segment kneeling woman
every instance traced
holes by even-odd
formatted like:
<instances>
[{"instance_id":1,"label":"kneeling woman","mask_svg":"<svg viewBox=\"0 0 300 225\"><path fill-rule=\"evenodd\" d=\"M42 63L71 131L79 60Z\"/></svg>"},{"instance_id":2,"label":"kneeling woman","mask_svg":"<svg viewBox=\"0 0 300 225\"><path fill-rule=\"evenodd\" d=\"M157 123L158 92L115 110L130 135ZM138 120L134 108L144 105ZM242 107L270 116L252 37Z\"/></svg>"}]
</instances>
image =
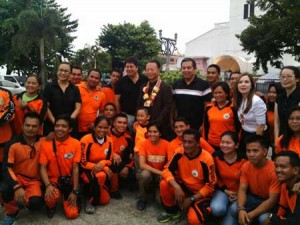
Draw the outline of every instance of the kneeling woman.
<instances>
[{"instance_id":1,"label":"kneeling woman","mask_svg":"<svg viewBox=\"0 0 300 225\"><path fill-rule=\"evenodd\" d=\"M227 211L229 204L237 200L237 192L239 187L240 173L242 165L246 162L246 159L241 158L237 152L238 144L238 137L236 133L231 131L226 131L221 135L221 139L220 146L221 152L216 152L214 158L218 179L218 184L217 182L218 189L215 193L211 202L211 206L212 214L217 217L220 217L225 215ZM227 224L224 220L222 224Z\"/></svg>"},{"instance_id":2,"label":"kneeling woman","mask_svg":"<svg viewBox=\"0 0 300 225\"><path fill-rule=\"evenodd\" d=\"M149 190L156 190L155 194L157 199L159 198L159 184L161 177L162 171L164 167L167 162L167 156L169 147L169 143L165 140L160 138L162 134L161 131L162 130L160 124L154 122L148 124L147 129L148 139L143 142L140 149L139 154L140 171L137 176L139 183L139 187L140 197L137 203L137 210L144 210L146 206L146 192ZM153 188L153 184L155 185Z\"/></svg>"},{"instance_id":3,"label":"kneeling woman","mask_svg":"<svg viewBox=\"0 0 300 225\"><path fill-rule=\"evenodd\" d=\"M94 125L93 132L84 136L81 140L81 150L82 152L81 165L84 170L81 176L86 186L88 201L86 207L86 212L90 214L95 213L95 205L104 205L110 202L110 196L107 188L105 185L106 179L111 177L112 173L109 167L112 163L112 141L107 135L108 130L109 126L109 121L105 116L100 116L95 120Z\"/></svg>"}]
</instances>

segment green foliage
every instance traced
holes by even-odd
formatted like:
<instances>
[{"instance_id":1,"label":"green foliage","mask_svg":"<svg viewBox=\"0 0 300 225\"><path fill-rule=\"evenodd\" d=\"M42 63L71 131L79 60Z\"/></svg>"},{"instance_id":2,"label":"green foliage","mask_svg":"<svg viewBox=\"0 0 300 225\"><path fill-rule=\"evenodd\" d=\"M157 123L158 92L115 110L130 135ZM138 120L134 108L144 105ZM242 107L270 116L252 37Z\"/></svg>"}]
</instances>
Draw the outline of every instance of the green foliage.
<instances>
[{"instance_id":1,"label":"green foliage","mask_svg":"<svg viewBox=\"0 0 300 225\"><path fill-rule=\"evenodd\" d=\"M133 24L124 22L124 24L112 25L114 24L108 24L104 26L100 35L97 40L97 44L100 48L104 48L112 57L112 61L123 61L127 58L132 56L137 58L140 62L140 69L145 65L146 60L152 59L153 57L157 56L160 50L160 43L156 36L155 31L150 25L147 21L143 21L138 27Z\"/></svg>"},{"instance_id":2,"label":"green foliage","mask_svg":"<svg viewBox=\"0 0 300 225\"><path fill-rule=\"evenodd\" d=\"M55 54L58 52L62 54L66 57L69 57L71 53L71 42L75 39L71 35L72 32L76 31L78 24L77 20L71 21L69 14L66 14L66 8L62 8L53 0L0 0L1 7L0 12L1 17L0 24L0 49L1 53L0 58L0 64L7 64L8 70L21 70L26 73L38 72L48 70L48 72L53 72L55 60Z\"/></svg>"},{"instance_id":3,"label":"green foliage","mask_svg":"<svg viewBox=\"0 0 300 225\"><path fill-rule=\"evenodd\" d=\"M176 71L167 71L163 73L160 74L161 79L165 81L166 83L171 84L172 84L177 80L181 78L182 78L181 72L178 70Z\"/></svg>"},{"instance_id":4,"label":"green foliage","mask_svg":"<svg viewBox=\"0 0 300 225\"><path fill-rule=\"evenodd\" d=\"M86 46L82 49L78 49L80 50L76 51L74 56L72 60L72 64L75 65L82 67L83 71L87 71L93 68L95 68L95 62L96 64L96 68L103 72L109 72L111 69L111 56L106 52L101 51L94 46Z\"/></svg>"},{"instance_id":5,"label":"green foliage","mask_svg":"<svg viewBox=\"0 0 300 225\"><path fill-rule=\"evenodd\" d=\"M250 25L241 34L236 36L241 40L243 50L249 53L254 53L256 58L255 67L256 71L261 65L263 69L267 73L267 64L268 62L273 66L277 68L283 67L281 62L283 54L287 53L293 55L298 62L300 59L300 44L299 46L300 38L300 1L290 0L251 0L248 2L254 2L261 10L265 12L264 14L258 17L254 16L249 19Z\"/></svg>"}]
</instances>

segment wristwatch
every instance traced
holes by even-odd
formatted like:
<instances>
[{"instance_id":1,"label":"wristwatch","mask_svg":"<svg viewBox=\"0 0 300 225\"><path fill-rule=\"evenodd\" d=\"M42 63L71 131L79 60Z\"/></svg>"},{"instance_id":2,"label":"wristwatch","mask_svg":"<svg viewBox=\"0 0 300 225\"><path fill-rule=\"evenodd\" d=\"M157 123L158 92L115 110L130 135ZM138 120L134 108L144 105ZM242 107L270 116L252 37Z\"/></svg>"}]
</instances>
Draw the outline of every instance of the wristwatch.
<instances>
[{"instance_id":1,"label":"wristwatch","mask_svg":"<svg viewBox=\"0 0 300 225\"><path fill-rule=\"evenodd\" d=\"M196 200L194 196L191 196L190 199L192 204L196 202Z\"/></svg>"},{"instance_id":2,"label":"wristwatch","mask_svg":"<svg viewBox=\"0 0 300 225\"><path fill-rule=\"evenodd\" d=\"M72 194L73 192L77 197L80 193L80 191L79 190L72 190Z\"/></svg>"}]
</instances>

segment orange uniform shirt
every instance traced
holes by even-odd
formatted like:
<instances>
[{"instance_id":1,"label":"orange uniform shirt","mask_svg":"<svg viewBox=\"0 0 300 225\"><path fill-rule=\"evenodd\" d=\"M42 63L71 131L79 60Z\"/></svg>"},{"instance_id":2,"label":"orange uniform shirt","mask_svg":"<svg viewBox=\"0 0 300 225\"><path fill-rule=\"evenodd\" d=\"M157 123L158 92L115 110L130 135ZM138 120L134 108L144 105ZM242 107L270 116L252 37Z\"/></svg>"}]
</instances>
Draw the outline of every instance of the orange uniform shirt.
<instances>
[{"instance_id":1,"label":"orange uniform shirt","mask_svg":"<svg viewBox=\"0 0 300 225\"><path fill-rule=\"evenodd\" d=\"M283 135L282 135L277 139L276 146L276 154L277 154L284 150L290 150L296 152L299 156L300 158L300 139L298 139L294 137L291 138L289 143L288 148L286 148L282 147L280 143L283 137Z\"/></svg>"},{"instance_id":2,"label":"orange uniform shirt","mask_svg":"<svg viewBox=\"0 0 300 225\"><path fill-rule=\"evenodd\" d=\"M275 173L275 166L273 161L269 160L268 160L266 164L266 165L261 168L257 168L252 165L249 161L245 162L241 169L242 173L241 176L240 183L244 183L248 185L248 189L250 192L252 194L262 198L267 199L271 193L276 194L280 193L280 182L279 182Z\"/></svg>"},{"instance_id":3,"label":"orange uniform shirt","mask_svg":"<svg viewBox=\"0 0 300 225\"><path fill-rule=\"evenodd\" d=\"M230 101L226 106L220 109L217 105L216 103L210 104L212 105L207 105L204 112L203 127L203 135L204 139L208 141L209 144L219 147L220 145L220 138L223 132L227 131L227 130L239 132L240 130L240 123L238 118L237 113Z\"/></svg>"},{"instance_id":4,"label":"orange uniform shirt","mask_svg":"<svg viewBox=\"0 0 300 225\"><path fill-rule=\"evenodd\" d=\"M12 135L12 131L9 123L14 117L15 109L13 101L13 97L9 91L5 89L0 87L0 162L2 162L3 158L3 152L5 143L9 141L11 139Z\"/></svg>"},{"instance_id":5,"label":"orange uniform shirt","mask_svg":"<svg viewBox=\"0 0 300 225\"><path fill-rule=\"evenodd\" d=\"M146 164L150 165L152 167L161 171L162 171L164 167L167 162L168 151L169 147L169 142L161 138L159 144L155 145L152 144L150 140L147 140L142 143L139 153L140 156L144 156L146 160Z\"/></svg>"},{"instance_id":6,"label":"orange uniform shirt","mask_svg":"<svg viewBox=\"0 0 300 225\"><path fill-rule=\"evenodd\" d=\"M247 160L242 158L238 158L236 162L229 164L225 161L223 155L219 155L215 157L214 156L214 160L216 168L217 173L218 181L217 183L219 188L222 190L228 189L230 191L237 192L239 188L240 179L241 173L241 169L243 165Z\"/></svg>"},{"instance_id":7,"label":"orange uniform shirt","mask_svg":"<svg viewBox=\"0 0 300 225\"><path fill-rule=\"evenodd\" d=\"M81 145L81 167L87 170L92 170L96 164L100 162L103 166L103 171L108 170L108 167L112 164L113 150L112 152L113 147L112 140L111 138L106 136L104 141L102 144L98 143L97 139L96 138L93 134L88 134L83 137L80 141Z\"/></svg>"},{"instance_id":8,"label":"orange uniform shirt","mask_svg":"<svg viewBox=\"0 0 300 225\"><path fill-rule=\"evenodd\" d=\"M176 151L176 149L181 148L182 146L182 139L178 137L177 137L171 141L169 145L170 147L169 146L168 156L168 160L170 160ZM215 150L214 149L204 138L200 138L200 142L199 146L203 149L210 153L211 154L213 154Z\"/></svg>"},{"instance_id":9,"label":"orange uniform shirt","mask_svg":"<svg viewBox=\"0 0 300 225\"><path fill-rule=\"evenodd\" d=\"M53 183L57 183L57 179L61 176L72 176L73 163L80 163L80 142L72 137L68 137L64 142L60 142L56 140L54 140L56 147L56 155L53 147L53 141L45 141L41 143L41 147L40 158L39 163L42 164L47 165L49 180ZM58 166L60 166L60 171L58 167Z\"/></svg>"},{"instance_id":10,"label":"orange uniform shirt","mask_svg":"<svg viewBox=\"0 0 300 225\"><path fill-rule=\"evenodd\" d=\"M101 91L105 94L106 98L106 103L113 103L114 105L115 101L115 95L114 90L110 87L101 87Z\"/></svg>"},{"instance_id":11,"label":"orange uniform shirt","mask_svg":"<svg viewBox=\"0 0 300 225\"><path fill-rule=\"evenodd\" d=\"M144 127L139 124L136 124L134 128L135 130L135 141L134 152L138 153L140 151L141 145L147 138L146 137L147 131L147 127Z\"/></svg>"},{"instance_id":12,"label":"orange uniform shirt","mask_svg":"<svg viewBox=\"0 0 300 225\"><path fill-rule=\"evenodd\" d=\"M269 131L270 137L270 143L274 143L274 111L268 110L267 113L267 119Z\"/></svg>"},{"instance_id":13,"label":"orange uniform shirt","mask_svg":"<svg viewBox=\"0 0 300 225\"><path fill-rule=\"evenodd\" d=\"M18 104L19 99L22 99L22 97L25 92L22 93L14 96L13 99L15 106L15 118L13 121L13 128L14 134L16 134L18 135L22 133L22 128L24 115L28 112L30 111L34 111L40 115L41 122L42 121L45 119L47 111L48 106L46 101L42 99L40 95L37 96L34 100L30 101L27 102L27 107L25 108L21 108ZM40 134L42 134L42 130L41 129Z\"/></svg>"},{"instance_id":14,"label":"orange uniform shirt","mask_svg":"<svg viewBox=\"0 0 300 225\"><path fill-rule=\"evenodd\" d=\"M40 178L39 164L40 150L41 143L45 139L37 137L35 144L32 146L28 145L22 135L20 135L15 137L7 144L5 154L3 165L4 175L6 181L12 181L14 187L18 182L17 176L21 176L28 179L33 180L39 180Z\"/></svg>"},{"instance_id":15,"label":"orange uniform shirt","mask_svg":"<svg viewBox=\"0 0 300 225\"><path fill-rule=\"evenodd\" d=\"M87 88L85 83L81 83L76 87L78 87L82 101L81 110L78 116L78 131L81 132L87 132L90 130L89 127L95 120L100 111L103 111L106 103L106 98L103 92L98 89L94 90L90 92Z\"/></svg>"},{"instance_id":16,"label":"orange uniform shirt","mask_svg":"<svg viewBox=\"0 0 300 225\"><path fill-rule=\"evenodd\" d=\"M214 191L217 180L215 169L214 161L212 155L206 151L201 149L198 155L193 158L189 158L184 152L183 148L182 148L176 152L163 171L162 176L167 182L175 179L174 175L176 176L176 180L184 186L193 193L199 192L203 197L211 197Z\"/></svg>"},{"instance_id":17,"label":"orange uniform shirt","mask_svg":"<svg viewBox=\"0 0 300 225\"><path fill-rule=\"evenodd\" d=\"M125 133L118 136L111 129L111 134L110 136L112 140L113 146L113 153L116 153L121 156L122 160L121 166L122 168L126 166L132 167L134 166L133 157L133 142L129 133L125 132Z\"/></svg>"}]
</instances>

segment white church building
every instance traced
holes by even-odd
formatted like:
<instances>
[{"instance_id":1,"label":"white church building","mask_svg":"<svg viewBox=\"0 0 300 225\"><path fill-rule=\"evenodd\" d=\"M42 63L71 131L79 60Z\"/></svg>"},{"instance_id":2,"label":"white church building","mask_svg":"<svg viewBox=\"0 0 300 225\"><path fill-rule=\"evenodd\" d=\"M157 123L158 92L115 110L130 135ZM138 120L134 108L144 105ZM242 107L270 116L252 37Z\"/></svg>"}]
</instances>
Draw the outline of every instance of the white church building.
<instances>
[{"instance_id":1,"label":"white church building","mask_svg":"<svg viewBox=\"0 0 300 225\"><path fill-rule=\"evenodd\" d=\"M253 14L257 16L263 14L260 10L252 4L248 4L246 0L230 0L230 15L229 22L217 23L213 29L201 35L186 43L186 49L185 56L194 58L196 60L198 68L205 74L206 68L209 64L214 63L218 64L221 67L222 71L238 71L251 73L253 68L252 63L255 62L255 58L253 54L248 54L242 50L239 39L235 35L240 33L249 26L248 17ZM282 59L284 65L289 65L300 66L300 63L295 61L293 57L289 55L284 55L283 60ZM278 73L279 69L268 66L270 73ZM263 70L259 70L257 74L263 74Z\"/></svg>"}]
</instances>

